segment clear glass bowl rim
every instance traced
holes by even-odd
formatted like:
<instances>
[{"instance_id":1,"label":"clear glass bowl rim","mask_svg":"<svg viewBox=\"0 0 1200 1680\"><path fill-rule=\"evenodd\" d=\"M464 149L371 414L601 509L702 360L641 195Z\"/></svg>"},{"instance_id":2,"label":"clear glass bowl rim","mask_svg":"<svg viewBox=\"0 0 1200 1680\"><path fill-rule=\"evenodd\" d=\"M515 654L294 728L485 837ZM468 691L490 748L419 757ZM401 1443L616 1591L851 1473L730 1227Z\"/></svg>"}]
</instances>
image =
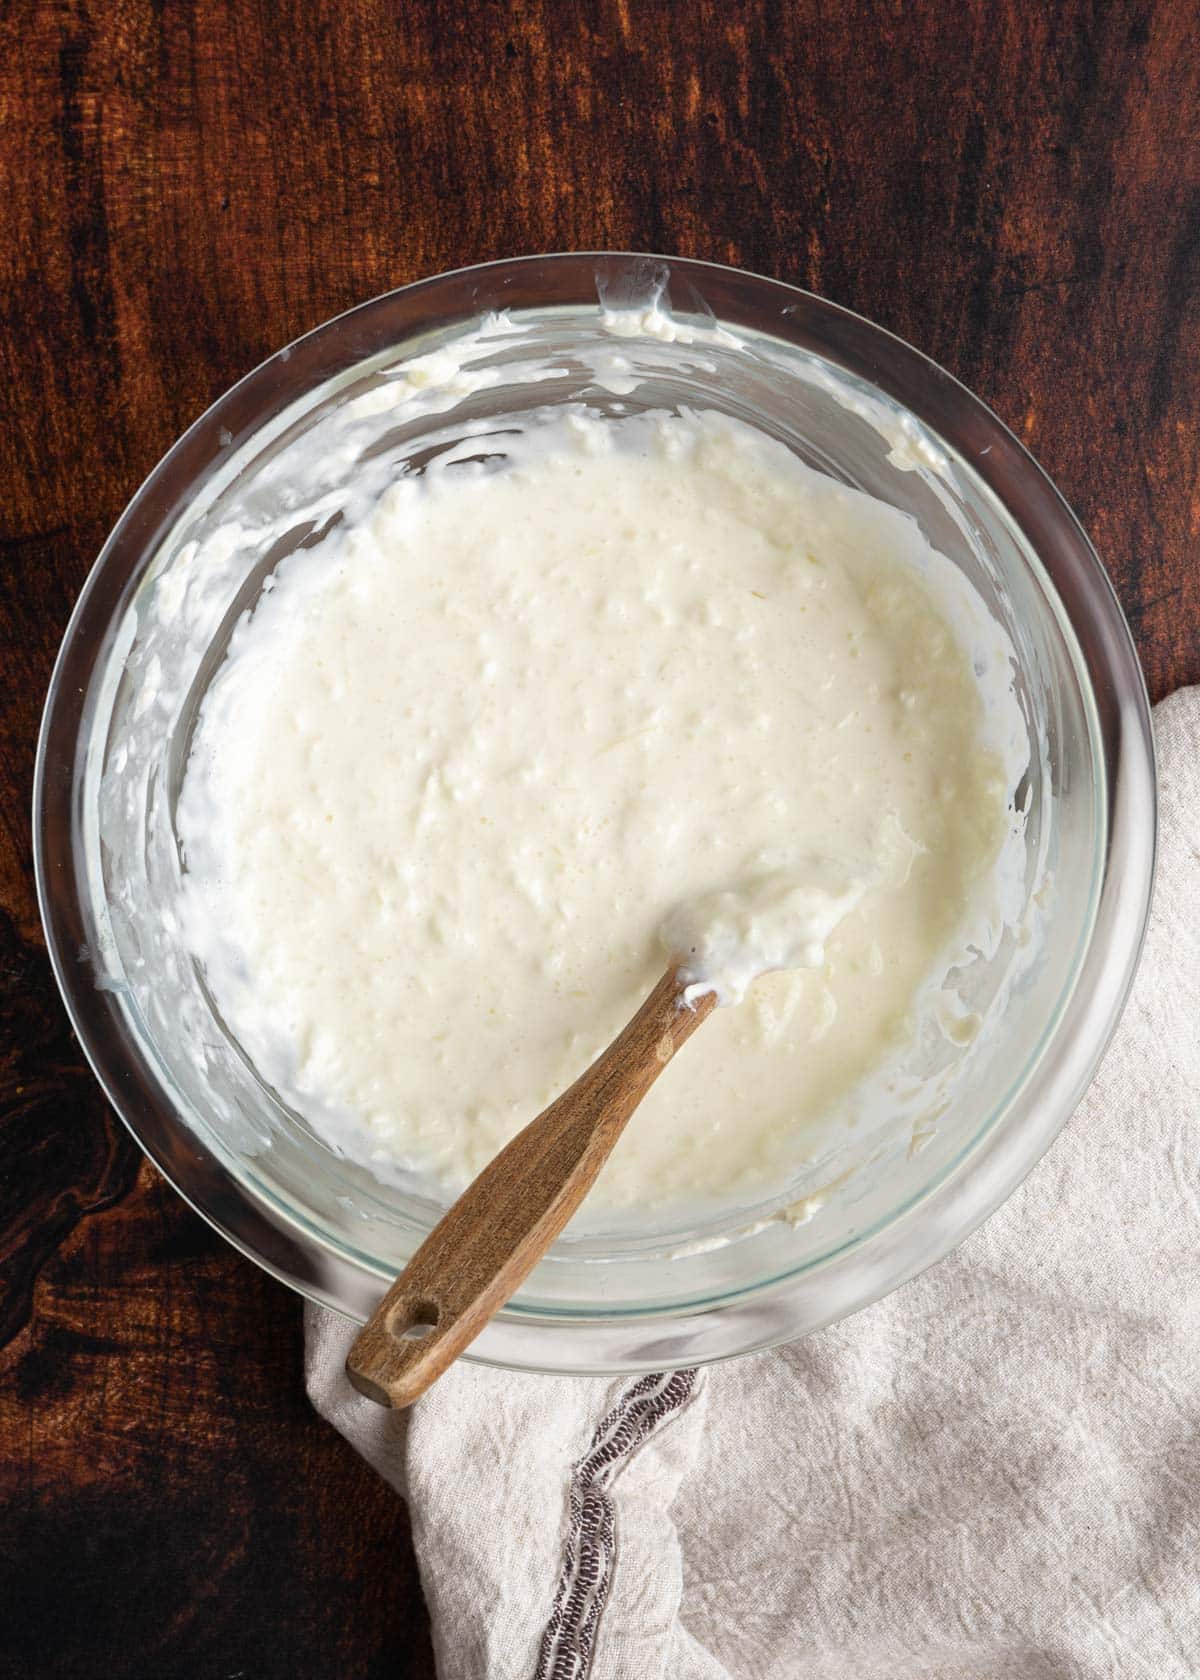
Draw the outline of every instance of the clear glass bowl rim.
<instances>
[{"instance_id":1,"label":"clear glass bowl rim","mask_svg":"<svg viewBox=\"0 0 1200 1680\"><path fill-rule=\"evenodd\" d=\"M747 288L764 315L772 304L777 318L765 331L794 342L789 315L821 330L822 350L905 406L960 454L969 433L971 466L1023 532L1046 572L1078 641L1097 726L1093 748L1107 806L1106 841L1091 935L1055 1029L1019 1092L942 1179L862 1241L771 1285L752 1287L706 1309L583 1319L510 1308L485 1331L469 1356L479 1362L532 1371L623 1372L730 1357L787 1341L857 1311L942 1258L993 1212L1033 1167L1070 1116L1104 1053L1132 983L1151 901L1157 832L1153 740L1143 674L1111 581L1077 519L1036 461L986 405L929 358L859 315L784 282L712 263L643 253L565 252L506 259L427 277L368 301L314 328L245 375L191 425L140 486L103 546L71 616L50 682L35 763L33 818L35 879L51 964L75 1032L106 1095L140 1146L190 1205L239 1251L308 1298L362 1319L380 1292L382 1274L327 1243L239 1181L166 1104L148 1063L120 1031L85 957L86 931L76 874L81 706L108 621L105 610L152 551L163 505L178 506L173 480L181 464L212 459L217 443L292 358L307 353L327 380L352 353L357 332L397 303L450 292L458 299L485 280L491 293L534 269L666 266L672 279L710 301L714 283Z\"/></svg>"}]
</instances>

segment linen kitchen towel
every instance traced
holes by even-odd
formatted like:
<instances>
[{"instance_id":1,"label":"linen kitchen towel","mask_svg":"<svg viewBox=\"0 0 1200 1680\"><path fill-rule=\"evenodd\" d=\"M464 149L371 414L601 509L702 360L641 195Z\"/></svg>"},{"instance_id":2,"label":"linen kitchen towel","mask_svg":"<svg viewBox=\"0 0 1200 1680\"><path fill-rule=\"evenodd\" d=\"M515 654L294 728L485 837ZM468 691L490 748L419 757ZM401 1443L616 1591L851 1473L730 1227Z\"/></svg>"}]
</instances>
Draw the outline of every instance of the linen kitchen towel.
<instances>
[{"instance_id":1,"label":"linen kitchen towel","mask_svg":"<svg viewBox=\"0 0 1200 1680\"><path fill-rule=\"evenodd\" d=\"M1186 690L1156 708L1162 823L1158 885L1145 955L1117 1036L1091 1089L1054 1147L1007 1203L949 1258L872 1307L795 1345L720 1366L617 1381L518 1376L459 1364L408 1414L389 1414L352 1393L341 1369L355 1327L334 1313L308 1308L305 1378L314 1404L408 1500L442 1680L925 1680L1092 1680L1115 1675L1191 1680L1200 1674L1200 689Z\"/></svg>"}]
</instances>

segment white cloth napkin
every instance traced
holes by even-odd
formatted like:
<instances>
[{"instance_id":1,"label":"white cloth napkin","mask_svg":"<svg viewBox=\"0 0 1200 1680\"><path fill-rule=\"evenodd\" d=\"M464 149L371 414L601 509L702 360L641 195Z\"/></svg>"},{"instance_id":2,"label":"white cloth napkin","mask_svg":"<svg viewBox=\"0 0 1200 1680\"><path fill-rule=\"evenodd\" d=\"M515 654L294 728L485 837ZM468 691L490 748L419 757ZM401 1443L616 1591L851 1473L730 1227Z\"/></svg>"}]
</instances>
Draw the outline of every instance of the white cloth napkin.
<instances>
[{"instance_id":1,"label":"white cloth napkin","mask_svg":"<svg viewBox=\"0 0 1200 1680\"><path fill-rule=\"evenodd\" d=\"M405 1418L376 1408L351 1392L340 1369L354 1327L333 1313L308 1310L306 1383L314 1404L408 1499L442 1680L857 1680L1092 1680L1101 1676L1197 1677L1200 1662L1200 688L1178 693L1156 709L1162 797L1162 856L1150 936L1132 999L1100 1074L1056 1146L1003 1208L950 1258L874 1306L791 1347L702 1371L615 1381L517 1376L460 1364Z\"/></svg>"}]
</instances>

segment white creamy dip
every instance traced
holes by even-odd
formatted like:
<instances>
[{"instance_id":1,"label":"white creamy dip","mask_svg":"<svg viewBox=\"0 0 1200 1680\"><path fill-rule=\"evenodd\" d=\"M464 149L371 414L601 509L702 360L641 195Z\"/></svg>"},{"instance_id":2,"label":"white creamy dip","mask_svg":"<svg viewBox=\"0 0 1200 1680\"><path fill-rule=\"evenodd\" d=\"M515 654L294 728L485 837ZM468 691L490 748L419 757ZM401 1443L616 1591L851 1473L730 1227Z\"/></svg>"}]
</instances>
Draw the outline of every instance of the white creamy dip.
<instances>
[{"instance_id":1,"label":"white creamy dip","mask_svg":"<svg viewBox=\"0 0 1200 1680\"><path fill-rule=\"evenodd\" d=\"M830 1123L856 1124L871 1104L900 1104L904 1056L919 1034L946 1017L942 980L968 950L993 948L1002 919L997 881L1018 764L998 746L996 712L1011 704L1008 646L955 566L933 551L912 519L805 466L782 445L722 414L658 412L605 419L565 404L509 436L439 458L358 504L316 544L289 554L238 629L203 705L178 806L186 928L221 1013L261 1072L318 1130L383 1174L406 1170L456 1190L589 1063L634 1012L673 954L696 992L714 988L723 1004L650 1092L595 1191L608 1207L752 1198L786 1183Z\"/></svg>"}]
</instances>

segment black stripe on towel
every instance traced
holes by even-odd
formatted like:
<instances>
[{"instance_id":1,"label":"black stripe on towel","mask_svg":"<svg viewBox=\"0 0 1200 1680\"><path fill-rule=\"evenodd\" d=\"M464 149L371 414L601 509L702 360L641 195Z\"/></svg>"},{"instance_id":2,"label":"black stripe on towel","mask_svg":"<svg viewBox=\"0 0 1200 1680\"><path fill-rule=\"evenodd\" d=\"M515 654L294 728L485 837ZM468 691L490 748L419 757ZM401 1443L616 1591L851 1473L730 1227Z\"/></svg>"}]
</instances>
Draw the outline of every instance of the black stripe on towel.
<instances>
[{"instance_id":1,"label":"black stripe on towel","mask_svg":"<svg viewBox=\"0 0 1200 1680\"><path fill-rule=\"evenodd\" d=\"M614 1508L607 1488L627 1460L657 1428L672 1417L690 1398L698 1375L695 1367L671 1373L650 1374L631 1385L597 1426L586 1454L573 1465L569 1489L569 1518L561 1571L552 1610L544 1633L533 1680L583 1680L589 1670L597 1628L608 1595L614 1558Z\"/></svg>"}]
</instances>

